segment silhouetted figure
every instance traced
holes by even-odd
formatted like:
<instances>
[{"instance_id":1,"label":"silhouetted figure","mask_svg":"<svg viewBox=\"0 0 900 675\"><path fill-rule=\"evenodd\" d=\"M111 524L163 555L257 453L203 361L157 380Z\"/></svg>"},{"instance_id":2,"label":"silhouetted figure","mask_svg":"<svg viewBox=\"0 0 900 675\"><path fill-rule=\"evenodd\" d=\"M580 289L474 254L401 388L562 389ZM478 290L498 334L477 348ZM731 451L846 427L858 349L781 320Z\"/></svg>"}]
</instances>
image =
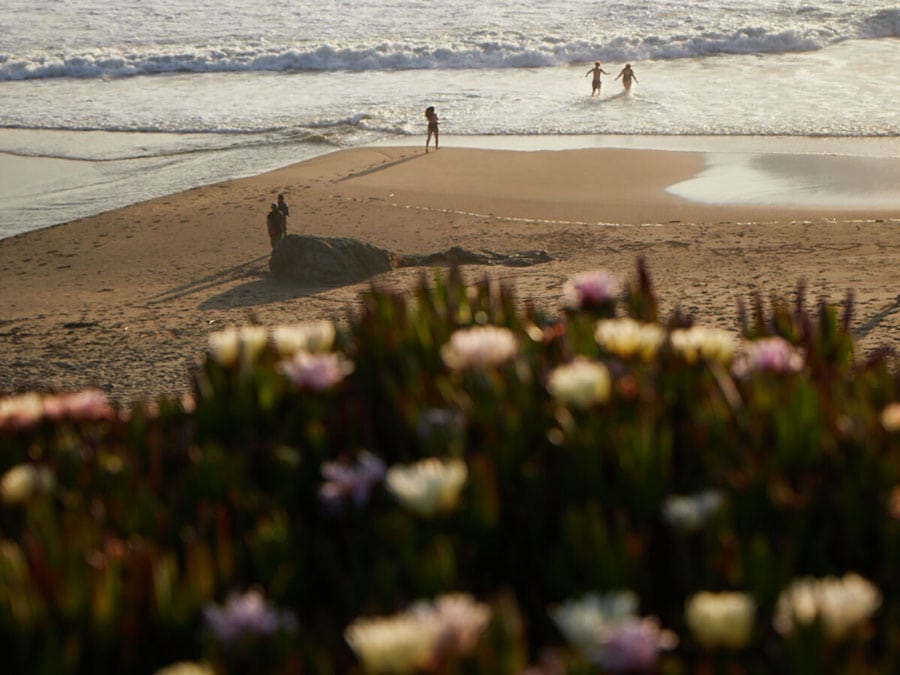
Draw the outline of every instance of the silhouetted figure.
<instances>
[{"instance_id":1,"label":"silhouetted figure","mask_svg":"<svg viewBox=\"0 0 900 675\"><path fill-rule=\"evenodd\" d=\"M284 232L286 235L286 226L287 218L289 215L289 207L285 200L284 193L278 195L277 200L277 204L279 211L283 214L284 218Z\"/></svg>"},{"instance_id":2,"label":"silhouetted figure","mask_svg":"<svg viewBox=\"0 0 900 675\"><path fill-rule=\"evenodd\" d=\"M631 89L632 80L637 83L638 81L632 69L630 64L626 64L626 65L615 78L617 81L621 76L623 87L627 92Z\"/></svg>"},{"instance_id":3,"label":"silhouetted figure","mask_svg":"<svg viewBox=\"0 0 900 675\"><path fill-rule=\"evenodd\" d=\"M591 94L592 98L595 94L599 95L601 88L601 74L609 74L608 72L602 69L599 61L597 61L592 69L588 70L584 77L593 73L592 84L592 92Z\"/></svg>"},{"instance_id":4,"label":"silhouetted figure","mask_svg":"<svg viewBox=\"0 0 900 675\"><path fill-rule=\"evenodd\" d=\"M277 203L272 202L270 211L267 216L267 230L270 237L271 246L274 249L283 238L286 230L286 222L284 213L282 212Z\"/></svg>"},{"instance_id":5,"label":"silhouetted figure","mask_svg":"<svg viewBox=\"0 0 900 675\"><path fill-rule=\"evenodd\" d=\"M425 117L428 122L426 144L425 148L427 154L431 137L434 136L435 150L439 149L439 121L434 106L430 106L425 109Z\"/></svg>"}]
</instances>

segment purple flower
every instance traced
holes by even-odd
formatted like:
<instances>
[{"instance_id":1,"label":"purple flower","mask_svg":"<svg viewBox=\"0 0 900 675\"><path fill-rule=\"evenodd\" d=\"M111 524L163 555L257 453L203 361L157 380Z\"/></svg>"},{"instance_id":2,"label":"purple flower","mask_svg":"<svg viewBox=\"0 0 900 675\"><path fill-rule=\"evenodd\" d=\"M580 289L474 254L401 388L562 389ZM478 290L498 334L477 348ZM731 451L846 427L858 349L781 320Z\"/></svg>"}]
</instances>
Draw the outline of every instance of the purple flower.
<instances>
[{"instance_id":1,"label":"purple flower","mask_svg":"<svg viewBox=\"0 0 900 675\"><path fill-rule=\"evenodd\" d=\"M613 628L603 639L599 662L603 669L612 673L637 673L649 671L656 665L660 650L673 649L677 644L677 638L672 632L661 629L657 620L651 616L640 619L636 618L625 622Z\"/></svg>"},{"instance_id":2,"label":"purple flower","mask_svg":"<svg viewBox=\"0 0 900 675\"><path fill-rule=\"evenodd\" d=\"M615 300L621 289L619 281L609 273L602 270L578 273L565 284L564 291L567 306L574 309L597 309Z\"/></svg>"},{"instance_id":3,"label":"purple flower","mask_svg":"<svg viewBox=\"0 0 900 675\"><path fill-rule=\"evenodd\" d=\"M367 503L372 489L385 478L386 470L386 465L380 458L364 450L360 455L355 466L337 462L326 462L322 465L321 472L326 481L320 488L319 494L321 499L328 505L339 509L344 499L351 498L358 507Z\"/></svg>"},{"instance_id":4,"label":"purple flower","mask_svg":"<svg viewBox=\"0 0 900 675\"><path fill-rule=\"evenodd\" d=\"M261 592L254 589L241 595L234 593L229 595L224 606L213 605L204 609L204 624L216 642L226 649L236 647L246 642L261 638L270 638L283 631L291 632L296 630L296 620L290 612L281 611L268 603Z\"/></svg>"}]
</instances>

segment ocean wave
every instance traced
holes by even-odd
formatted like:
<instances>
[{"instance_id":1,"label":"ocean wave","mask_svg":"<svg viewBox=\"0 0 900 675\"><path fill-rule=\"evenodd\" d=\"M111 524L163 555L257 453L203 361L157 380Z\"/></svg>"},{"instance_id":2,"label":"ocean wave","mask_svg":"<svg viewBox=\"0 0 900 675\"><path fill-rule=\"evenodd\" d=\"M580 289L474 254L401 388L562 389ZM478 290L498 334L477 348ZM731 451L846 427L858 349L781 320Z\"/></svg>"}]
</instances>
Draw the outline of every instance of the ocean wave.
<instances>
[{"instance_id":1,"label":"ocean wave","mask_svg":"<svg viewBox=\"0 0 900 675\"><path fill-rule=\"evenodd\" d=\"M48 53L0 54L0 81L11 81L62 78L117 78L174 73L272 72L297 71L344 71L359 72L389 70L541 68L598 60L617 62L685 58L723 54L786 53L818 50L844 40L900 36L900 9L878 11L847 33L825 26L778 30L752 25L729 31L704 30L641 37L615 36L606 41L562 40L555 36L533 36L516 33L491 34L485 31L466 39L439 46L400 41L348 46L321 44L300 48L292 45L266 46L251 44L229 46L157 47L158 51L110 48L78 53Z\"/></svg>"}]
</instances>

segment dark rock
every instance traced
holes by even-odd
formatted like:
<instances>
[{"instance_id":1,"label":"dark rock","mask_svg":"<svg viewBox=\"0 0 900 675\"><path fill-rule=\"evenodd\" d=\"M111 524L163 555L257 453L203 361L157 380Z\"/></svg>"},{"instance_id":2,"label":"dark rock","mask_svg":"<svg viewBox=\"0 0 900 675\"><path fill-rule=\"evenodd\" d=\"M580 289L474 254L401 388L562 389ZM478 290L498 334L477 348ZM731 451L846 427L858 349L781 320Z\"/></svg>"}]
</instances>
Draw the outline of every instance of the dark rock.
<instances>
[{"instance_id":1,"label":"dark rock","mask_svg":"<svg viewBox=\"0 0 900 675\"><path fill-rule=\"evenodd\" d=\"M324 238L305 235L289 234L273 249L269 265L271 273L278 279L310 284L334 284L359 282L395 267L392 255L387 251L350 238Z\"/></svg>"},{"instance_id":2,"label":"dark rock","mask_svg":"<svg viewBox=\"0 0 900 675\"><path fill-rule=\"evenodd\" d=\"M278 279L313 285L355 283L398 267L428 266L480 265L528 266L551 261L551 257L544 251L528 251L511 254L502 254L487 250L473 251L456 246L445 251L431 254L401 256L351 238L326 238L292 234L286 236L272 252L269 266L273 275Z\"/></svg>"}]
</instances>

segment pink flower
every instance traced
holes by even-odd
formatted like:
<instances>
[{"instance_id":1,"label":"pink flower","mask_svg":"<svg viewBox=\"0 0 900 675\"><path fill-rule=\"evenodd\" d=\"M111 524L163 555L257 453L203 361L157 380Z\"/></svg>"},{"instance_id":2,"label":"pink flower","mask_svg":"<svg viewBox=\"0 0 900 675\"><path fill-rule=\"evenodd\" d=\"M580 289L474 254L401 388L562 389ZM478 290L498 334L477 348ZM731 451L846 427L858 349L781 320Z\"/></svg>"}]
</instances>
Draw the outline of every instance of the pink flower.
<instances>
[{"instance_id":1,"label":"pink flower","mask_svg":"<svg viewBox=\"0 0 900 675\"><path fill-rule=\"evenodd\" d=\"M279 364L280 371L285 374L296 388L317 391L323 391L342 381L346 375L350 374L354 368L353 363L336 353L319 353L311 354L303 352L299 352L290 359L283 361Z\"/></svg>"},{"instance_id":2,"label":"pink flower","mask_svg":"<svg viewBox=\"0 0 900 675\"><path fill-rule=\"evenodd\" d=\"M781 337L771 337L760 339L747 344L742 354L736 360L734 367L735 375L743 376L753 372L765 372L781 374L798 372L803 368L804 360L803 353Z\"/></svg>"},{"instance_id":3,"label":"pink flower","mask_svg":"<svg viewBox=\"0 0 900 675\"><path fill-rule=\"evenodd\" d=\"M571 278L564 287L564 294L567 306L574 309L596 309L614 301L621 291L620 282L607 271L599 270L580 273Z\"/></svg>"},{"instance_id":4,"label":"pink flower","mask_svg":"<svg viewBox=\"0 0 900 675\"><path fill-rule=\"evenodd\" d=\"M639 619L635 618L612 629L603 641L599 662L603 669L612 673L645 672L655 668L660 650L674 649L679 641L674 633L660 628L658 621L653 616Z\"/></svg>"},{"instance_id":5,"label":"pink flower","mask_svg":"<svg viewBox=\"0 0 900 675\"><path fill-rule=\"evenodd\" d=\"M106 420L115 418L115 412L109 403L105 393L97 389L88 389L72 393L46 396L43 403L45 416L51 420L69 419L82 421L91 420Z\"/></svg>"},{"instance_id":6,"label":"pink flower","mask_svg":"<svg viewBox=\"0 0 900 675\"><path fill-rule=\"evenodd\" d=\"M441 355L444 362L451 369L462 370L497 367L511 360L516 356L518 349L516 337L509 328L495 326L477 326L472 328L458 329L452 334L449 341L441 348Z\"/></svg>"}]
</instances>

